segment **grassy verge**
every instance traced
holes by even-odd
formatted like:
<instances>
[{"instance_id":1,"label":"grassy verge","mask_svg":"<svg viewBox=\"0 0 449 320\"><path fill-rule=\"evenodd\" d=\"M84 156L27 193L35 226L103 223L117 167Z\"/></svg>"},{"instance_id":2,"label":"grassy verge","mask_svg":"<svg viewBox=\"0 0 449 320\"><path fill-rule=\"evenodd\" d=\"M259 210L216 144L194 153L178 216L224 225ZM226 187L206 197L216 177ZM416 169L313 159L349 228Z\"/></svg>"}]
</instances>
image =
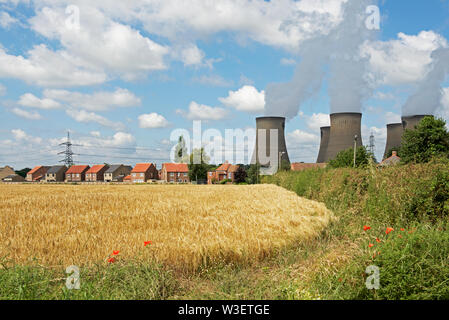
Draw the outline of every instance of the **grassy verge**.
<instances>
[{"instance_id":1,"label":"grassy verge","mask_svg":"<svg viewBox=\"0 0 449 320\"><path fill-rule=\"evenodd\" d=\"M65 270L51 270L39 266L29 267L13 267L0 269L0 299L7 299L449 299L449 163L441 161L427 165L411 165L379 170L373 168L361 169L331 169L300 172L287 172L266 178L264 182L278 185L295 192L300 196L325 203L338 217L318 238L294 244L287 248L279 249L262 261L251 264L214 264L190 273L177 273L162 266L128 262L107 266L101 265L81 271L81 290L65 290ZM364 284L369 276L365 271L368 266L377 266L380 271L380 289L368 290Z\"/></svg>"}]
</instances>

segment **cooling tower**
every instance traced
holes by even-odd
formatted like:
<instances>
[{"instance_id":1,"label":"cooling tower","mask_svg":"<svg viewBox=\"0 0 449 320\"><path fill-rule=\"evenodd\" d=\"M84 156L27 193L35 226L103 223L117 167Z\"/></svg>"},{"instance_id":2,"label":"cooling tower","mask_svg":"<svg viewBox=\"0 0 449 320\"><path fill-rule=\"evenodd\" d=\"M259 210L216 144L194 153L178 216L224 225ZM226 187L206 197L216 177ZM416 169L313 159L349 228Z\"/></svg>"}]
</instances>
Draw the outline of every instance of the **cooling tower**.
<instances>
[{"instance_id":1,"label":"cooling tower","mask_svg":"<svg viewBox=\"0 0 449 320\"><path fill-rule=\"evenodd\" d=\"M329 144L329 140L331 127L322 127L321 130L321 140L319 153L317 161L317 163L325 163L328 145Z\"/></svg>"},{"instance_id":2,"label":"cooling tower","mask_svg":"<svg viewBox=\"0 0 449 320\"><path fill-rule=\"evenodd\" d=\"M324 163L336 158L336 157L339 152L349 149L354 148L354 139L357 134L357 147L363 146L361 132L361 125L362 113L335 113L330 115L331 125L329 140L325 159Z\"/></svg>"},{"instance_id":3,"label":"cooling tower","mask_svg":"<svg viewBox=\"0 0 449 320\"><path fill-rule=\"evenodd\" d=\"M432 116L430 115L416 115L412 116L403 116L402 119L403 130L405 131L407 129L413 130L420 122L423 119L427 116Z\"/></svg>"},{"instance_id":4,"label":"cooling tower","mask_svg":"<svg viewBox=\"0 0 449 320\"><path fill-rule=\"evenodd\" d=\"M285 138L285 117L260 117L256 119L257 123L257 128L255 152L252 163L257 163L261 165L261 174L268 175L275 174L278 170L278 164L279 160L282 162L286 162L290 163L289 156L287 150ZM277 133L277 140L276 138Z\"/></svg>"},{"instance_id":5,"label":"cooling tower","mask_svg":"<svg viewBox=\"0 0 449 320\"><path fill-rule=\"evenodd\" d=\"M388 152L394 148L396 148L396 150L400 147L402 143L403 125L402 123L396 123L392 124L388 124L387 127L387 139L385 151L384 156L384 160L387 156Z\"/></svg>"}]
</instances>

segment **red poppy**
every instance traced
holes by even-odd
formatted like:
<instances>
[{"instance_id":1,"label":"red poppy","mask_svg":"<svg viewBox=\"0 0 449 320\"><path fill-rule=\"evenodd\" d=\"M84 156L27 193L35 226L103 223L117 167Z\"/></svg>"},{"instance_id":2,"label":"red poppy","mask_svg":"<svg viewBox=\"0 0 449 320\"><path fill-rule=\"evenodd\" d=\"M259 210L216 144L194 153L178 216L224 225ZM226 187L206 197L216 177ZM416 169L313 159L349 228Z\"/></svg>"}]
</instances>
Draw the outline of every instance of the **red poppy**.
<instances>
[{"instance_id":1,"label":"red poppy","mask_svg":"<svg viewBox=\"0 0 449 320\"><path fill-rule=\"evenodd\" d=\"M121 251L113 251L113 255L118 255L120 252Z\"/></svg>"},{"instance_id":2,"label":"red poppy","mask_svg":"<svg viewBox=\"0 0 449 320\"><path fill-rule=\"evenodd\" d=\"M376 241L379 243L381 243L381 240L378 238L376 238Z\"/></svg>"},{"instance_id":3,"label":"red poppy","mask_svg":"<svg viewBox=\"0 0 449 320\"><path fill-rule=\"evenodd\" d=\"M366 231L370 230L372 228L368 226L364 226L363 230Z\"/></svg>"},{"instance_id":4,"label":"red poppy","mask_svg":"<svg viewBox=\"0 0 449 320\"><path fill-rule=\"evenodd\" d=\"M397 236L402 239L403 238L402 235Z\"/></svg>"},{"instance_id":5,"label":"red poppy","mask_svg":"<svg viewBox=\"0 0 449 320\"><path fill-rule=\"evenodd\" d=\"M106 261L109 263L113 263L116 262L116 259L114 258L110 258Z\"/></svg>"},{"instance_id":6,"label":"red poppy","mask_svg":"<svg viewBox=\"0 0 449 320\"><path fill-rule=\"evenodd\" d=\"M144 244L145 248L147 245L151 245L152 243L152 241L145 241Z\"/></svg>"},{"instance_id":7,"label":"red poppy","mask_svg":"<svg viewBox=\"0 0 449 320\"><path fill-rule=\"evenodd\" d=\"M369 246L369 248L371 248L375 245L370 243Z\"/></svg>"},{"instance_id":8,"label":"red poppy","mask_svg":"<svg viewBox=\"0 0 449 320\"><path fill-rule=\"evenodd\" d=\"M386 231L387 236L389 233L390 233L394 231L394 229L392 228L387 228Z\"/></svg>"},{"instance_id":9,"label":"red poppy","mask_svg":"<svg viewBox=\"0 0 449 320\"><path fill-rule=\"evenodd\" d=\"M405 231L405 229L403 228L399 229L402 231Z\"/></svg>"}]
</instances>

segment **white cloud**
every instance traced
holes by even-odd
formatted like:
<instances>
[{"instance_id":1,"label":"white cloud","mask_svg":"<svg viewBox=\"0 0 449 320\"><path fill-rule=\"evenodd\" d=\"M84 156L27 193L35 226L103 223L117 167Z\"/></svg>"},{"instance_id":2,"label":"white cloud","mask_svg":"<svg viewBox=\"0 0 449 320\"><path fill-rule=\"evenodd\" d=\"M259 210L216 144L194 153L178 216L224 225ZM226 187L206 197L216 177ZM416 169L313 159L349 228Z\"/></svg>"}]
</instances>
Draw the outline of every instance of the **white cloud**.
<instances>
[{"instance_id":1,"label":"white cloud","mask_svg":"<svg viewBox=\"0 0 449 320\"><path fill-rule=\"evenodd\" d=\"M30 120L38 120L42 119L42 117L39 113L34 111L32 112L27 111L19 108L13 108L12 111L15 114L20 117Z\"/></svg>"},{"instance_id":2,"label":"white cloud","mask_svg":"<svg viewBox=\"0 0 449 320\"><path fill-rule=\"evenodd\" d=\"M255 87L246 85L237 91L229 91L228 97L224 98L219 98L219 101L228 107L232 107L239 111L242 111L252 113L261 113L264 111L265 103L265 92L263 91L259 92Z\"/></svg>"},{"instance_id":3,"label":"white cloud","mask_svg":"<svg viewBox=\"0 0 449 320\"><path fill-rule=\"evenodd\" d=\"M141 106L141 99L135 96L133 93L126 89L117 88L114 92L107 92L103 91L90 94L86 94L64 90L45 90L43 94L46 98L52 99L66 103L72 107L81 108L91 111L106 111L115 108L130 107Z\"/></svg>"},{"instance_id":4,"label":"white cloud","mask_svg":"<svg viewBox=\"0 0 449 320\"><path fill-rule=\"evenodd\" d=\"M290 66L298 64L296 63L298 62L294 59L288 58L282 58L280 62L281 65L286 66Z\"/></svg>"},{"instance_id":5,"label":"white cloud","mask_svg":"<svg viewBox=\"0 0 449 320\"><path fill-rule=\"evenodd\" d=\"M10 16L7 12L3 11L1 11L0 14L0 26L5 29L7 29L13 24L17 23L18 21L17 19Z\"/></svg>"},{"instance_id":6,"label":"white cloud","mask_svg":"<svg viewBox=\"0 0 449 320\"><path fill-rule=\"evenodd\" d=\"M212 75L206 76L208 75L204 75L202 76L193 78L192 81L196 83L199 83L203 85L217 87L229 87L233 85L233 81L229 81L218 75Z\"/></svg>"},{"instance_id":7,"label":"white cloud","mask_svg":"<svg viewBox=\"0 0 449 320\"><path fill-rule=\"evenodd\" d=\"M298 129L294 131L287 134L287 140L291 143L289 144L300 145L311 145L315 146L319 145L320 141L320 137L317 135L306 132Z\"/></svg>"},{"instance_id":8,"label":"white cloud","mask_svg":"<svg viewBox=\"0 0 449 320\"><path fill-rule=\"evenodd\" d=\"M43 140L42 138L28 135L26 132L21 129L14 129L10 131L13 135L15 140L23 142L22 141L31 143L36 144L41 144Z\"/></svg>"},{"instance_id":9,"label":"white cloud","mask_svg":"<svg viewBox=\"0 0 449 320\"><path fill-rule=\"evenodd\" d=\"M67 16L65 12L65 7L46 7L38 10L36 16L29 20L33 30L50 39L58 39L66 51L97 68L103 68L107 73L116 74L125 79L129 80L146 75L150 71L167 69L163 57L169 53L169 48L158 44L131 27L114 21L95 5L79 4L80 12L80 29L68 28L66 24Z\"/></svg>"},{"instance_id":10,"label":"white cloud","mask_svg":"<svg viewBox=\"0 0 449 320\"><path fill-rule=\"evenodd\" d=\"M182 115L190 120L212 120L216 121L224 119L228 117L228 111L222 108L216 108L205 105L201 105L193 101L189 104L189 110L187 113L182 110L177 110L177 113Z\"/></svg>"},{"instance_id":11,"label":"white cloud","mask_svg":"<svg viewBox=\"0 0 449 320\"><path fill-rule=\"evenodd\" d=\"M88 112L84 110L70 109L66 110L67 116L68 115L76 121L78 122L85 123L97 123L103 126L111 128L115 130L119 131L124 129L124 125L120 122L115 122L111 121L104 117L93 112Z\"/></svg>"},{"instance_id":12,"label":"white cloud","mask_svg":"<svg viewBox=\"0 0 449 320\"><path fill-rule=\"evenodd\" d=\"M81 86L99 84L105 82L107 78L104 72L90 68L82 61L74 56L64 51L52 51L42 44L35 47L27 52L27 57L11 55L7 53L4 49L0 47L0 77L19 79L24 81L29 84L48 87L60 87Z\"/></svg>"},{"instance_id":13,"label":"white cloud","mask_svg":"<svg viewBox=\"0 0 449 320\"><path fill-rule=\"evenodd\" d=\"M401 115L391 112L387 112L385 115L385 120L387 124L398 123L402 123Z\"/></svg>"},{"instance_id":14,"label":"white cloud","mask_svg":"<svg viewBox=\"0 0 449 320\"><path fill-rule=\"evenodd\" d=\"M194 45L189 46L189 47L182 49L181 54L181 60L184 64L186 66L197 66L202 64L205 57L205 56L204 52Z\"/></svg>"},{"instance_id":15,"label":"white cloud","mask_svg":"<svg viewBox=\"0 0 449 320\"><path fill-rule=\"evenodd\" d=\"M163 116L156 113L152 113L150 114L144 114L139 116L138 118L139 122L139 126L140 128L149 129L164 128L166 127L170 124L169 123Z\"/></svg>"},{"instance_id":16,"label":"white cloud","mask_svg":"<svg viewBox=\"0 0 449 320\"><path fill-rule=\"evenodd\" d=\"M18 102L19 105L26 107L42 109L44 110L57 109L61 107L61 104L54 100L46 98L42 99L40 99L32 94L28 93L21 96Z\"/></svg>"},{"instance_id":17,"label":"white cloud","mask_svg":"<svg viewBox=\"0 0 449 320\"><path fill-rule=\"evenodd\" d=\"M330 118L329 114L325 114L321 113L315 114L315 113L310 116L309 116L302 114L301 116L305 119L307 127L313 131L316 132L320 132L320 128L323 127L330 126Z\"/></svg>"},{"instance_id":18,"label":"white cloud","mask_svg":"<svg viewBox=\"0 0 449 320\"><path fill-rule=\"evenodd\" d=\"M423 31L416 35L407 35L403 33L398 33L398 39L382 42L384 41L365 42L361 49L362 55L369 58L371 70L371 75L375 80L381 84L390 85L397 85L414 83L423 79L429 70L429 67L432 61L431 55L433 51L439 48L448 46L447 41L440 35L432 31Z\"/></svg>"}]
</instances>

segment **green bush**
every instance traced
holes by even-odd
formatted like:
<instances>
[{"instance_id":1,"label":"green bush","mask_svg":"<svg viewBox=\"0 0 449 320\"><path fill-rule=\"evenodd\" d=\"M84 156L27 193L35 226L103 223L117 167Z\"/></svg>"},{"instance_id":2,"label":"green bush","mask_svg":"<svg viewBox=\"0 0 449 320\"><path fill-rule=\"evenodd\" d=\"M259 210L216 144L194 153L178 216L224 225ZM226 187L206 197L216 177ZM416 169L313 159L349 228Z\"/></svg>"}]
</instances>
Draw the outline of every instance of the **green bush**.
<instances>
[{"instance_id":1,"label":"green bush","mask_svg":"<svg viewBox=\"0 0 449 320\"><path fill-rule=\"evenodd\" d=\"M422 225L415 229L401 231L399 228L387 236L373 235L381 237L381 243L377 243L370 249L368 245L371 241L366 241L366 249L364 254L353 261L349 266L327 279L316 278L315 290L326 290L326 288L336 288L329 294L336 299L354 299L358 300L367 299L394 300L445 300L449 299L449 242L449 233L445 225L435 226ZM372 274L365 274L368 266L375 266L379 268L380 289L367 289L366 280Z\"/></svg>"},{"instance_id":2,"label":"green bush","mask_svg":"<svg viewBox=\"0 0 449 320\"><path fill-rule=\"evenodd\" d=\"M345 150L337 154L336 158L330 161L329 164L331 167L335 168L354 167L354 150L353 148ZM364 146L357 148L356 157L356 167L363 167L367 166L369 162L373 157L367 150Z\"/></svg>"}]
</instances>

